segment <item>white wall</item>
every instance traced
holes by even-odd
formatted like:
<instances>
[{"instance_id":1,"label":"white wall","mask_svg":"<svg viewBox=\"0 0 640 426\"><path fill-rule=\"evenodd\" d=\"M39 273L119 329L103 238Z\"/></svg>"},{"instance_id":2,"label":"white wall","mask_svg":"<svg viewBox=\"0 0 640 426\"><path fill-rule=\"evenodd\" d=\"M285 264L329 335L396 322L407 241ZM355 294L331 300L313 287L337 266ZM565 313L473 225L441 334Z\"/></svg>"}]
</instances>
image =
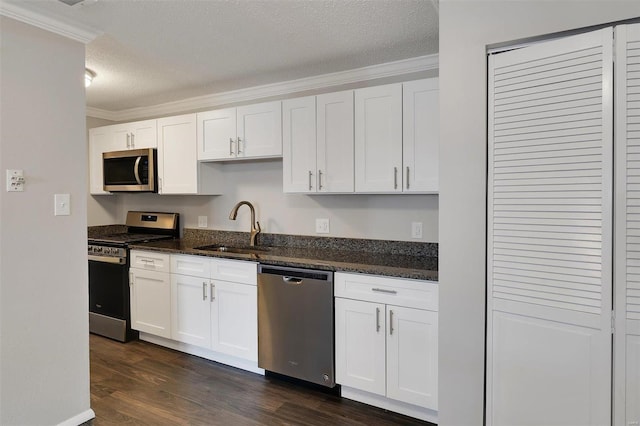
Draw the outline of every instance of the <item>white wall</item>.
<instances>
[{"instance_id":1,"label":"white wall","mask_svg":"<svg viewBox=\"0 0 640 426\"><path fill-rule=\"evenodd\" d=\"M433 195L328 195L310 196L299 194L283 194L282 189L282 160L261 161L225 164L223 168L226 182L225 194L220 196L171 196L152 194L124 194L115 196L122 198L122 219L128 210L145 209L180 212L183 227L196 228L198 216L207 216L209 229L248 231L250 222L249 209L245 207L240 208L236 222L228 220L229 212L239 200L250 200L256 208L257 218L261 224L263 232L285 234L315 235L315 218L330 218L330 236L360 238L438 242L438 197ZM423 240L411 240L411 221L423 222Z\"/></svg>"},{"instance_id":2,"label":"white wall","mask_svg":"<svg viewBox=\"0 0 640 426\"><path fill-rule=\"evenodd\" d=\"M485 314L486 202L486 45L640 16L640 1L453 1L441 0L440 5L440 83L441 117L440 179L441 183L440 204L439 280L440 284L439 337L439 425L479 425L483 423Z\"/></svg>"},{"instance_id":3,"label":"white wall","mask_svg":"<svg viewBox=\"0 0 640 426\"><path fill-rule=\"evenodd\" d=\"M82 44L4 17L0 17L0 84L1 98L0 119L0 166L2 185L0 192L0 338L0 425L44 425L57 424L74 417L79 422L91 415L89 393L88 293L86 250L86 181L85 96L83 84L85 48ZM21 193L5 193L5 172L7 168L24 170L27 188ZM71 216L53 216L54 193L71 193Z\"/></svg>"}]
</instances>

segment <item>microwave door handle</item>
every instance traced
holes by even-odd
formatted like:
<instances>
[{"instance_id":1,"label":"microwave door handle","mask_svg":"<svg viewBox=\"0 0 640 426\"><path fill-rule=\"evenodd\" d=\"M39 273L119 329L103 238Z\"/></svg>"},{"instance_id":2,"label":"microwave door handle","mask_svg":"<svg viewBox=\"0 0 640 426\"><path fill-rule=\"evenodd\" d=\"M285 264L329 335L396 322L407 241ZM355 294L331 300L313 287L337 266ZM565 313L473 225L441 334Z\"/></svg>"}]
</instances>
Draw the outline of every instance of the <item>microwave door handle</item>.
<instances>
[{"instance_id":1,"label":"microwave door handle","mask_svg":"<svg viewBox=\"0 0 640 426\"><path fill-rule=\"evenodd\" d=\"M143 185L142 184L139 174L139 165L142 158L142 156L138 156L135 162L134 167L134 175L136 180L139 185Z\"/></svg>"}]
</instances>

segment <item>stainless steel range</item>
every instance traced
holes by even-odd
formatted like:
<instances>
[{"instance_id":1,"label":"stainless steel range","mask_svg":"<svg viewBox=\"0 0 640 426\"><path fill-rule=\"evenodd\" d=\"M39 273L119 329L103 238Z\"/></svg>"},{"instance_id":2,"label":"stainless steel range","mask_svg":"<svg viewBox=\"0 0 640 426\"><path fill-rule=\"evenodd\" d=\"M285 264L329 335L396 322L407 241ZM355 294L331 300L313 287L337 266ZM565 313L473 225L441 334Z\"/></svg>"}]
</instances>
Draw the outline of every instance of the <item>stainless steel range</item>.
<instances>
[{"instance_id":1,"label":"stainless steel range","mask_svg":"<svg viewBox=\"0 0 640 426\"><path fill-rule=\"evenodd\" d=\"M137 338L137 332L131 329L129 279L129 244L175 238L179 238L179 214L172 213L129 211L126 220L127 232L101 236L96 238L89 238L88 243L89 275L89 332L124 342Z\"/></svg>"}]
</instances>

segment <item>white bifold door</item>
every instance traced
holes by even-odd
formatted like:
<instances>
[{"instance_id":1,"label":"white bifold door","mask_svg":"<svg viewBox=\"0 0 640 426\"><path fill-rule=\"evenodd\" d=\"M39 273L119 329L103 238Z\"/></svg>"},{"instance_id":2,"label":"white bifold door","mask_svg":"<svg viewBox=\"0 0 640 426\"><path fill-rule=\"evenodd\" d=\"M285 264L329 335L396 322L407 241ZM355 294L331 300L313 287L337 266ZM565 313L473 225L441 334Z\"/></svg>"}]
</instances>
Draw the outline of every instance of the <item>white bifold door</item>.
<instances>
[{"instance_id":1,"label":"white bifold door","mask_svg":"<svg viewBox=\"0 0 640 426\"><path fill-rule=\"evenodd\" d=\"M487 366L486 425L606 425L611 423L612 367L613 125L613 28L608 28L584 34L553 40L489 56L488 83L488 165Z\"/></svg>"},{"instance_id":2,"label":"white bifold door","mask_svg":"<svg viewBox=\"0 0 640 426\"><path fill-rule=\"evenodd\" d=\"M640 25L622 25L616 27L615 103L616 107L615 128L615 208L614 289L615 321L614 344L614 413L615 425L631 426L640 424Z\"/></svg>"}]
</instances>

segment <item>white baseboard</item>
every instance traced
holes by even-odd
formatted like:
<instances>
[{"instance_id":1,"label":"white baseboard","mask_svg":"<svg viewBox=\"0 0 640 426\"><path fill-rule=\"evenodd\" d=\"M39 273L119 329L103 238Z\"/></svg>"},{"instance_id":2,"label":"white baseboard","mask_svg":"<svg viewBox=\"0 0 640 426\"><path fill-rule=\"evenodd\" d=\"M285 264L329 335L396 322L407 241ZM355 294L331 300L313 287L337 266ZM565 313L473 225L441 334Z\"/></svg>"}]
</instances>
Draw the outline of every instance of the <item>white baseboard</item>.
<instances>
[{"instance_id":1,"label":"white baseboard","mask_svg":"<svg viewBox=\"0 0 640 426\"><path fill-rule=\"evenodd\" d=\"M264 375L264 370L258 367L257 361L252 361L224 354L207 349L192 345L183 343L146 333L140 331L139 339L175 350L193 355L213 361L258 374Z\"/></svg>"},{"instance_id":2,"label":"white baseboard","mask_svg":"<svg viewBox=\"0 0 640 426\"><path fill-rule=\"evenodd\" d=\"M83 423L95 418L95 413L91 408L85 411L62 422L56 426L77 426Z\"/></svg>"},{"instance_id":3,"label":"white baseboard","mask_svg":"<svg viewBox=\"0 0 640 426\"><path fill-rule=\"evenodd\" d=\"M438 423L438 412L433 410L394 400L378 395L352 388L343 386L341 388L341 397L353 400L398 413L436 424Z\"/></svg>"}]
</instances>

